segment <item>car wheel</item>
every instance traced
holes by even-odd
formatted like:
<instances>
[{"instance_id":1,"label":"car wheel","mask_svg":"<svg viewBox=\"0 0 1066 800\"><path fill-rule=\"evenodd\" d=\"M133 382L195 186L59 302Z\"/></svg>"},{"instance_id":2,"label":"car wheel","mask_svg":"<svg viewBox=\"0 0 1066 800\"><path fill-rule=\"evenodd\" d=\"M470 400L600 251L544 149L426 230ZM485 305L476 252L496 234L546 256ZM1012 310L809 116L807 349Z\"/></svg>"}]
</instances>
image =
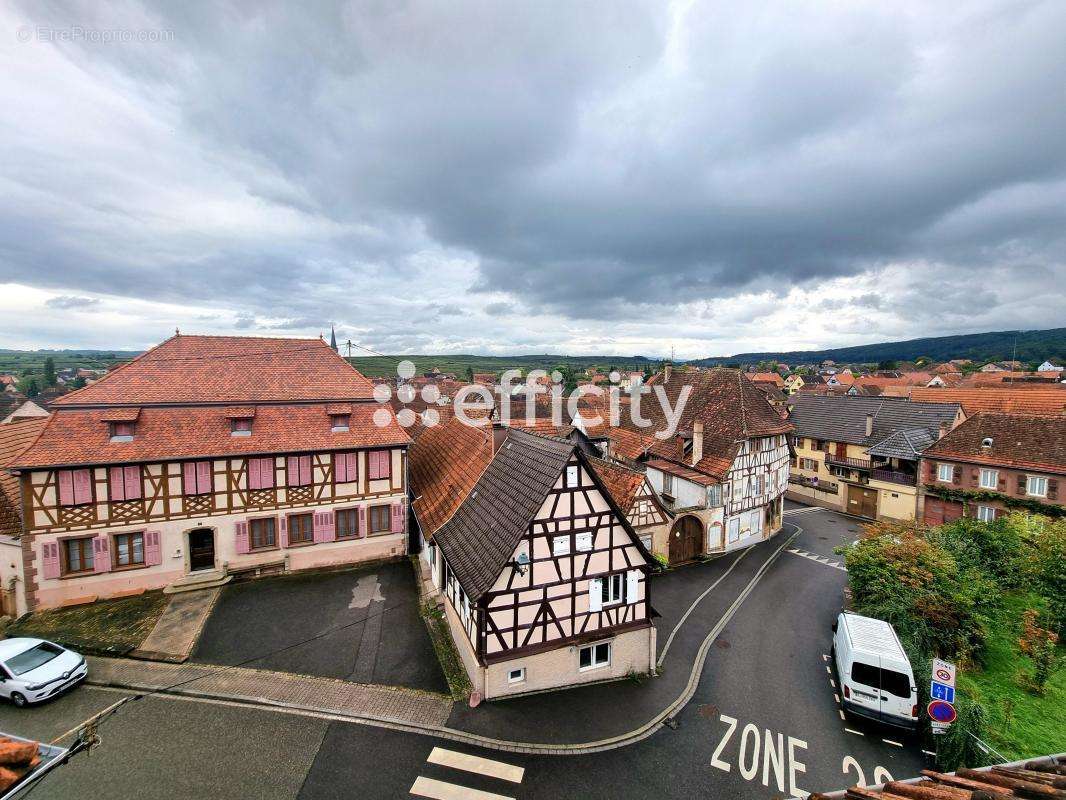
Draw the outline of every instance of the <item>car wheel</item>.
<instances>
[{"instance_id":1,"label":"car wheel","mask_svg":"<svg viewBox=\"0 0 1066 800\"><path fill-rule=\"evenodd\" d=\"M18 692L13 692L10 697L15 706L22 708L26 706L28 702L24 695Z\"/></svg>"}]
</instances>

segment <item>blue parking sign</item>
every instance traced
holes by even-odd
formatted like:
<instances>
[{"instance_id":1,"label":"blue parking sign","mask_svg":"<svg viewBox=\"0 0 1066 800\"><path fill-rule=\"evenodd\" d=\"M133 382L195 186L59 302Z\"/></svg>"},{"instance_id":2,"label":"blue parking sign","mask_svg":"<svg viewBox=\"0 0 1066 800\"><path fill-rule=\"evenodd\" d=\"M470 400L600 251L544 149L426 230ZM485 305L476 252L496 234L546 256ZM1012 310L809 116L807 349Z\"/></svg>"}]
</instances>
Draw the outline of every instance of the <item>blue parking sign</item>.
<instances>
[{"instance_id":1,"label":"blue parking sign","mask_svg":"<svg viewBox=\"0 0 1066 800\"><path fill-rule=\"evenodd\" d=\"M932 699L944 701L948 703L954 703L955 697L955 688L945 684L934 681L932 681L930 687L930 695Z\"/></svg>"}]
</instances>

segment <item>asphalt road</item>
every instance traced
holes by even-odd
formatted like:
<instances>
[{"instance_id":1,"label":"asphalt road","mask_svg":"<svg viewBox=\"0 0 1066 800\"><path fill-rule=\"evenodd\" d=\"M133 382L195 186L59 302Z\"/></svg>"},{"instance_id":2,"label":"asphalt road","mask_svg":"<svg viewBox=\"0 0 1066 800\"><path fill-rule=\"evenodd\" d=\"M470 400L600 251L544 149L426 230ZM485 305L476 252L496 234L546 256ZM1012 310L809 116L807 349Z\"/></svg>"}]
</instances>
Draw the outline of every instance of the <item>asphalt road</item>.
<instances>
[{"instance_id":1,"label":"asphalt road","mask_svg":"<svg viewBox=\"0 0 1066 800\"><path fill-rule=\"evenodd\" d=\"M858 533L856 521L820 510L787 517L805 530L792 546L816 557L783 552L723 631L707 660L696 695L669 726L636 745L587 756L544 757L475 749L431 737L312 717L175 698L149 698L130 703L101 727L103 743L93 754L79 756L41 784L32 797L130 797L407 798L416 782L438 782L489 793L481 798L612 798L674 797L784 798L803 791L824 791L862 782L914 776L924 764L918 746L882 729L841 721L826 665L832 620L839 609L847 573L815 559L820 553L829 562L834 545ZM49 739L122 695L84 687L47 705L26 711L0 705L0 730ZM516 781L500 778L501 764L523 769ZM457 753L485 759L460 770ZM568 693L544 696L554 702Z\"/></svg>"}]
</instances>

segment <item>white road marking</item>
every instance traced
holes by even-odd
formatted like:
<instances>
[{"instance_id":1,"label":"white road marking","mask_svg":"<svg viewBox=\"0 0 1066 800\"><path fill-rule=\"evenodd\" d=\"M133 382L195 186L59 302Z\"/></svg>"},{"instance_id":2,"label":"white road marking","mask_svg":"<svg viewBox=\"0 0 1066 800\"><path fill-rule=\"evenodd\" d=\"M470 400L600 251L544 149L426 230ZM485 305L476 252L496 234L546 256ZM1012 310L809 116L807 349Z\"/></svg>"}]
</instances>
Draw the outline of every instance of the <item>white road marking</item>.
<instances>
[{"instance_id":1,"label":"white road marking","mask_svg":"<svg viewBox=\"0 0 1066 800\"><path fill-rule=\"evenodd\" d=\"M841 720L845 720L846 718L844 713L842 709L838 709L838 713L840 717Z\"/></svg>"},{"instance_id":2,"label":"white road marking","mask_svg":"<svg viewBox=\"0 0 1066 800\"><path fill-rule=\"evenodd\" d=\"M831 667L828 665L825 666L827 673L827 674L832 675Z\"/></svg>"},{"instance_id":3,"label":"white road marking","mask_svg":"<svg viewBox=\"0 0 1066 800\"><path fill-rule=\"evenodd\" d=\"M437 800L515 800L506 796L419 776L410 789L410 794Z\"/></svg>"},{"instance_id":4,"label":"white road marking","mask_svg":"<svg viewBox=\"0 0 1066 800\"><path fill-rule=\"evenodd\" d=\"M787 552L817 563L829 566L847 572L846 568L838 562L832 561L829 558L795 548L789 548Z\"/></svg>"},{"instance_id":5,"label":"white road marking","mask_svg":"<svg viewBox=\"0 0 1066 800\"><path fill-rule=\"evenodd\" d=\"M515 783L521 783L524 775L524 768L501 762L438 747L434 747L427 760L428 762L465 771L509 781Z\"/></svg>"},{"instance_id":6,"label":"white road marking","mask_svg":"<svg viewBox=\"0 0 1066 800\"><path fill-rule=\"evenodd\" d=\"M790 509L783 511L783 515L788 515L815 512L825 510L819 507L804 507L806 508Z\"/></svg>"},{"instance_id":7,"label":"white road marking","mask_svg":"<svg viewBox=\"0 0 1066 800\"><path fill-rule=\"evenodd\" d=\"M829 656L826 654L822 654L823 661L828 662L829 660Z\"/></svg>"},{"instance_id":8,"label":"white road marking","mask_svg":"<svg viewBox=\"0 0 1066 800\"><path fill-rule=\"evenodd\" d=\"M928 755L932 756L936 756L938 754L937 753L923 749L922 748L921 752Z\"/></svg>"},{"instance_id":9,"label":"white road marking","mask_svg":"<svg viewBox=\"0 0 1066 800\"><path fill-rule=\"evenodd\" d=\"M854 730L848 728L844 728L845 731L856 735L863 736L864 736L864 733Z\"/></svg>"},{"instance_id":10,"label":"white road marking","mask_svg":"<svg viewBox=\"0 0 1066 800\"><path fill-rule=\"evenodd\" d=\"M831 686L835 689L836 688L836 684L834 679L832 678L830 678L830 682Z\"/></svg>"},{"instance_id":11,"label":"white road marking","mask_svg":"<svg viewBox=\"0 0 1066 800\"><path fill-rule=\"evenodd\" d=\"M834 692L834 697L835 701L839 704L840 703L840 699L839 694L835 693Z\"/></svg>"},{"instance_id":12,"label":"white road marking","mask_svg":"<svg viewBox=\"0 0 1066 800\"><path fill-rule=\"evenodd\" d=\"M899 742L894 741L883 738L882 741L888 744L896 746L902 748L903 744Z\"/></svg>"}]
</instances>

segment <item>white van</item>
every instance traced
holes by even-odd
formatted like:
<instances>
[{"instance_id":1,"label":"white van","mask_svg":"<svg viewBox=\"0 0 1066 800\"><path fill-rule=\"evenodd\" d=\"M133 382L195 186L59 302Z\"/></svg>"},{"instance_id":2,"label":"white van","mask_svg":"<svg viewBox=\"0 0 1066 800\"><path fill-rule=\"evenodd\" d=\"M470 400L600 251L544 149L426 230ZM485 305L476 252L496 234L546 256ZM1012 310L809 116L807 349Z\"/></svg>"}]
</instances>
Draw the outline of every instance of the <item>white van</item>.
<instances>
[{"instance_id":1,"label":"white van","mask_svg":"<svg viewBox=\"0 0 1066 800\"><path fill-rule=\"evenodd\" d=\"M844 711L859 716L897 727L913 730L917 728L918 720L917 689L909 660L892 626L884 621L845 612L840 614L833 626L834 634L832 654L841 688Z\"/></svg>"}]
</instances>

